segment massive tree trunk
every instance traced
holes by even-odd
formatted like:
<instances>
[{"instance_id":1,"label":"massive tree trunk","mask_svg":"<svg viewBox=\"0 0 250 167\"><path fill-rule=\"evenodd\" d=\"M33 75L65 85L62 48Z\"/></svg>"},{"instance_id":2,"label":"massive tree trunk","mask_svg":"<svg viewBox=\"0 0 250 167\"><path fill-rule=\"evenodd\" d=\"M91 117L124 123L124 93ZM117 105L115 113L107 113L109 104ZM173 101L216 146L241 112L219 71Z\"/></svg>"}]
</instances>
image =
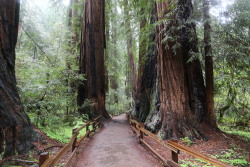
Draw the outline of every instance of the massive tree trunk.
<instances>
[{"instance_id":1,"label":"massive tree trunk","mask_svg":"<svg viewBox=\"0 0 250 167\"><path fill-rule=\"evenodd\" d=\"M173 12L170 17L177 19L175 19L166 21L158 26L158 34L159 32L158 45L159 52L158 61L158 77L160 89L160 110L162 118L162 124L160 134L162 138L166 139L179 138L184 136L188 136L191 138L198 138L203 137L198 124L204 120L205 104L205 90L200 61L198 59L188 62L189 58L192 56L191 53L197 53L197 41L194 23L187 22L192 13L192 5L191 0L179 0L171 3L176 3L176 10L171 12L170 5L168 2L157 2L158 21L164 19L166 14Z\"/></svg>"},{"instance_id":2,"label":"massive tree trunk","mask_svg":"<svg viewBox=\"0 0 250 167\"><path fill-rule=\"evenodd\" d=\"M79 86L78 91L78 100L79 112L82 114L88 114L91 118L101 114L105 118L110 118L110 117L106 110L105 105L105 72L104 59L105 37L105 18L104 14L105 10L105 0L86 0L85 3L84 15L83 24L81 44L81 50L79 63L80 69L80 74L85 74L85 80L82 85ZM93 102L94 106L84 107L83 104L87 98Z\"/></svg>"},{"instance_id":3,"label":"massive tree trunk","mask_svg":"<svg viewBox=\"0 0 250 167\"><path fill-rule=\"evenodd\" d=\"M124 5L125 23L125 27L127 34L127 49L128 59L129 77L129 82L131 89L131 95L133 99L135 99L136 89L137 76L136 75L136 65L134 61L133 46L133 38L132 34L130 18L129 7L128 0L124 0Z\"/></svg>"},{"instance_id":4,"label":"massive tree trunk","mask_svg":"<svg viewBox=\"0 0 250 167\"><path fill-rule=\"evenodd\" d=\"M215 114L214 105L214 83L213 78L214 80L213 71L213 59L212 55L211 38L211 28L210 24L209 7L209 1L207 0L203 0L203 13L205 22L204 25L204 32L205 58L205 69L206 89L206 121L211 127L216 128L217 128L216 118Z\"/></svg>"},{"instance_id":5,"label":"massive tree trunk","mask_svg":"<svg viewBox=\"0 0 250 167\"><path fill-rule=\"evenodd\" d=\"M5 157L10 156L16 153L22 154L27 152L31 148L32 144L31 143L32 139L33 131L30 121L28 117L24 111L21 105L20 98L18 94L16 85L15 66L15 48L17 40L19 19L20 0L1 0L0 3L0 155L3 151Z\"/></svg>"}]
</instances>

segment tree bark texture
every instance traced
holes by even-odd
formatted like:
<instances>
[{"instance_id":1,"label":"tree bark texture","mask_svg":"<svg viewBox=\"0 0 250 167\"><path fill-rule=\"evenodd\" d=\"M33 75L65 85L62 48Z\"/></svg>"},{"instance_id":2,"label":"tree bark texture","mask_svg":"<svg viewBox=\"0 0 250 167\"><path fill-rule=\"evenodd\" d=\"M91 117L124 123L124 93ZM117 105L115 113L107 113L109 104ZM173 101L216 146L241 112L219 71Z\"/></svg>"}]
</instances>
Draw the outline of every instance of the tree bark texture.
<instances>
[{"instance_id":1,"label":"tree bark texture","mask_svg":"<svg viewBox=\"0 0 250 167\"><path fill-rule=\"evenodd\" d=\"M176 19L164 21L163 23L158 26L158 47L159 53L157 61L158 67L157 77L159 81L160 95L160 108L162 123L160 132L160 136L165 139L170 139L188 136L191 138L201 138L203 135L198 124L204 120L205 108L205 90L200 61L196 59L190 62L187 62L191 56L190 52L197 52L197 42L195 24L187 22L192 13L192 5L191 0L178 0L171 2L172 3L176 3L176 10L169 16ZM170 12L170 2L157 2L157 8L158 20L164 19L166 14ZM171 37L176 40L167 40L163 43L165 37ZM170 31L170 29L175 31Z\"/></svg>"},{"instance_id":2,"label":"tree bark texture","mask_svg":"<svg viewBox=\"0 0 250 167\"><path fill-rule=\"evenodd\" d=\"M146 48L146 54L142 57L145 61L144 66L142 73L140 90L139 103L137 107L136 113L136 117L139 121L144 122L145 122L145 126L152 131L155 132L159 130L161 126L161 115L159 109L159 88L157 82L157 57L158 53L157 46L157 33L155 28L153 28L151 34L147 37L148 39L148 44ZM157 20L156 11L156 6L152 6L152 13L151 17L150 22L151 25L155 24Z\"/></svg>"},{"instance_id":3,"label":"tree bark texture","mask_svg":"<svg viewBox=\"0 0 250 167\"><path fill-rule=\"evenodd\" d=\"M101 114L105 118L110 118L110 117L106 110L105 105L105 77L104 54L104 49L106 44L105 41L105 13L104 15L105 9L105 0L86 0L85 3L84 15L83 24L81 44L81 48L79 64L80 68L80 74L85 74L85 80L82 85L79 86L78 91L78 100L79 112L82 114L88 114L91 118ZM81 107L86 99L92 100L94 102L94 106L92 107L93 111L91 112L86 108Z\"/></svg>"},{"instance_id":4,"label":"tree bark texture","mask_svg":"<svg viewBox=\"0 0 250 167\"><path fill-rule=\"evenodd\" d=\"M135 103L137 103L137 100L138 102L141 95L141 87L142 81L143 71L145 67L145 58L147 50L147 42L146 37L144 31L147 21L147 20L144 15L144 17L140 19L140 27L139 48L139 64L137 80L136 96ZM141 10L141 14L143 14L143 12L145 12L142 8Z\"/></svg>"},{"instance_id":5,"label":"tree bark texture","mask_svg":"<svg viewBox=\"0 0 250 167\"><path fill-rule=\"evenodd\" d=\"M18 32L20 2L20 0L1 0L0 3L0 155L3 151L5 157L14 155L15 153L22 154L27 152L31 147L33 131L30 121L28 117L24 111L19 97L16 85L15 66L15 48L17 40Z\"/></svg>"},{"instance_id":6,"label":"tree bark texture","mask_svg":"<svg viewBox=\"0 0 250 167\"><path fill-rule=\"evenodd\" d=\"M214 103L214 84L213 65L213 60L211 42L211 28L210 24L209 5L209 1L207 0L203 0L203 4L204 22L205 20L204 27L204 32L205 58L205 69L206 89L206 121L211 127L216 128L217 128L216 118L215 114Z\"/></svg>"},{"instance_id":7,"label":"tree bark texture","mask_svg":"<svg viewBox=\"0 0 250 167\"><path fill-rule=\"evenodd\" d=\"M136 91L136 85L137 80L136 69L136 65L134 59L134 54L132 49L133 47L133 39L131 27L130 18L129 7L128 0L124 0L124 6L125 22L125 26L127 34L127 49L128 59L129 77L129 82L131 89L131 95L133 99L135 99Z\"/></svg>"}]
</instances>

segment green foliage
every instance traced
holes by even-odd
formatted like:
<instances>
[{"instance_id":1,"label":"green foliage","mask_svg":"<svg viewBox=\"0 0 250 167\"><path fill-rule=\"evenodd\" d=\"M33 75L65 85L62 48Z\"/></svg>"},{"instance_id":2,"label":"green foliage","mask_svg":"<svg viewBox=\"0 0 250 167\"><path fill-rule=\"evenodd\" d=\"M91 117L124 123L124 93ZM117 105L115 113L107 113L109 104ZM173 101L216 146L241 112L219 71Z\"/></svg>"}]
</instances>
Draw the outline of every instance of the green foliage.
<instances>
[{"instance_id":1,"label":"green foliage","mask_svg":"<svg viewBox=\"0 0 250 167\"><path fill-rule=\"evenodd\" d=\"M77 56L79 51L78 43L71 44L73 30L68 27L68 22L65 13L67 13L67 8L62 4L58 4L53 6L49 3L45 3L41 5L36 2L29 0L24 0L21 4L21 24L22 28L19 33L19 35L16 52L16 68L17 84L20 96L25 110L29 115L32 122L43 129L50 135L55 138L62 137L62 142L65 142L66 138L72 134L67 129L71 129L79 119L78 118L76 99L76 88L84 79L84 75L78 75Z\"/></svg>"},{"instance_id":2,"label":"green foliage","mask_svg":"<svg viewBox=\"0 0 250 167\"><path fill-rule=\"evenodd\" d=\"M220 125L219 128L223 131L227 133L232 134L238 136L243 140L248 143L250 143L250 128L249 128L250 126L242 127L240 127L236 125L233 125L232 123L230 124Z\"/></svg>"},{"instance_id":3,"label":"green foliage","mask_svg":"<svg viewBox=\"0 0 250 167\"><path fill-rule=\"evenodd\" d=\"M234 166L241 167L247 167L249 164L246 159L246 155L250 153L248 152L244 152L244 150L235 147L235 146L229 149L225 149L220 152L220 154L214 155L209 155L221 161L229 164ZM211 165L202 160L198 159L184 159L186 160L181 160L180 163L182 167L196 167L200 166L205 167L211 167L214 165Z\"/></svg>"},{"instance_id":4,"label":"green foliage","mask_svg":"<svg viewBox=\"0 0 250 167\"><path fill-rule=\"evenodd\" d=\"M184 143L185 144L188 146L190 146L194 143L187 137L183 137L185 138L180 138L180 141L181 139Z\"/></svg>"},{"instance_id":5,"label":"green foliage","mask_svg":"<svg viewBox=\"0 0 250 167\"><path fill-rule=\"evenodd\" d=\"M70 139L72 136L72 129L77 128L78 128L84 124L81 119L75 119L73 126L62 126L59 124L53 126L53 128L46 126L48 127L39 127L40 129L46 133L49 137L58 141L62 143L68 143ZM82 137L86 132L86 128L85 128L81 130L78 136L78 138ZM92 127L88 128L91 130L92 130Z\"/></svg>"}]
</instances>

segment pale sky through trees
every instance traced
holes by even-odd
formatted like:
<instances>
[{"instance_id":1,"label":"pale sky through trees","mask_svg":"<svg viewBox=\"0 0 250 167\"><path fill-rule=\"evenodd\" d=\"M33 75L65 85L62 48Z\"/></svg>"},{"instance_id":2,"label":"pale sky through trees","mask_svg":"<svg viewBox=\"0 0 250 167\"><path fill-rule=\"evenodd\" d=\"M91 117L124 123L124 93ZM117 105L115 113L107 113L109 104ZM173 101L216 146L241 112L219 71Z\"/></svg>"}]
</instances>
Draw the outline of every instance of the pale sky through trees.
<instances>
[{"instance_id":1,"label":"pale sky through trees","mask_svg":"<svg viewBox=\"0 0 250 167\"><path fill-rule=\"evenodd\" d=\"M218 4L219 2L218 6L215 6L211 7L210 13L213 15L218 17L220 14L221 13L225 11L228 5L230 5L234 3L234 0L218 0ZM33 2L37 5L41 6L45 6L46 8L47 4L52 0L33 0ZM62 1L65 6L68 6L69 4L69 0L62 0ZM118 12L121 13L121 10L118 6Z\"/></svg>"}]
</instances>

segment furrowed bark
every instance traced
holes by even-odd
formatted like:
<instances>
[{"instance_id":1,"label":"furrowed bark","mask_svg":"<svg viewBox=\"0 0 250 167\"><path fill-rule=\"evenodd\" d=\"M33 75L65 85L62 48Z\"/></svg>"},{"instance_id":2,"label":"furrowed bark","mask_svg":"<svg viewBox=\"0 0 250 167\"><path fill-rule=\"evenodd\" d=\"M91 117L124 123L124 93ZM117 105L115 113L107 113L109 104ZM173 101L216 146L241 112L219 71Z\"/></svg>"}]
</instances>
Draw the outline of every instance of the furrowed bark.
<instances>
[{"instance_id":1,"label":"furrowed bark","mask_svg":"<svg viewBox=\"0 0 250 167\"><path fill-rule=\"evenodd\" d=\"M105 0L86 0L85 4L83 24L81 44L82 45L81 50L79 63L80 69L80 74L85 74L85 80L82 85L79 86L78 91L78 99L79 113L84 114L88 114L92 118L98 115L102 115L105 118L110 118L110 117L106 110L105 105L105 77L104 54L104 48L106 47L105 38L105 14L104 16L105 8ZM86 99L93 100L94 105L90 111L88 107L86 108L81 107Z\"/></svg>"},{"instance_id":2,"label":"furrowed bark","mask_svg":"<svg viewBox=\"0 0 250 167\"><path fill-rule=\"evenodd\" d=\"M213 60L211 42L211 28L210 24L209 5L209 1L207 0L203 0L203 13L205 22L204 25L204 41L205 49L204 47L205 53L205 68L206 88L206 122L213 128L217 128L216 118L215 114L214 103L214 84L213 65Z\"/></svg>"},{"instance_id":3,"label":"furrowed bark","mask_svg":"<svg viewBox=\"0 0 250 167\"><path fill-rule=\"evenodd\" d=\"M176 18L177 19L167 21L158 26L158 34L159 32L158 45L159 55L157 60L158 62L158 77L160 89L160 109L162 120L162 124L160 132L160 136L165 139L169 139L178 138L186 136L190 137L191 139L204 137L199 127L199 123L204 120L205 109L205 90L201 68L200 62L197 58L190 62L188 61L192 54L197 52L197 42L195 24L187 22L192 13L192 5L191 0L179 0L174 2L177 10L168 17ZM164 19L166 14L171 12L169 7L171 4L167 2L157 2L158 21ZM171 37L175 40L165 40L166 37ZM171 27L175 32L169 31ZM176 29L181 26L183 28Z\"/></svg>"},{"instance_id":4,"label":"furrowed bark","mask_svg":"<svg viewBox=\"0 0 250 167\"><path fill-rule=\"evenodd\" d=\"M16 85L15 66L15 48L17 40L18 32L19 18L20 0L2 0L0 3L0 154L4 151L4 157L13 156L16 152L19 154L23 154L27 152L32 147L33 133L34 133L30 121L21 104Z\"/></svg>"}]
</instances>

